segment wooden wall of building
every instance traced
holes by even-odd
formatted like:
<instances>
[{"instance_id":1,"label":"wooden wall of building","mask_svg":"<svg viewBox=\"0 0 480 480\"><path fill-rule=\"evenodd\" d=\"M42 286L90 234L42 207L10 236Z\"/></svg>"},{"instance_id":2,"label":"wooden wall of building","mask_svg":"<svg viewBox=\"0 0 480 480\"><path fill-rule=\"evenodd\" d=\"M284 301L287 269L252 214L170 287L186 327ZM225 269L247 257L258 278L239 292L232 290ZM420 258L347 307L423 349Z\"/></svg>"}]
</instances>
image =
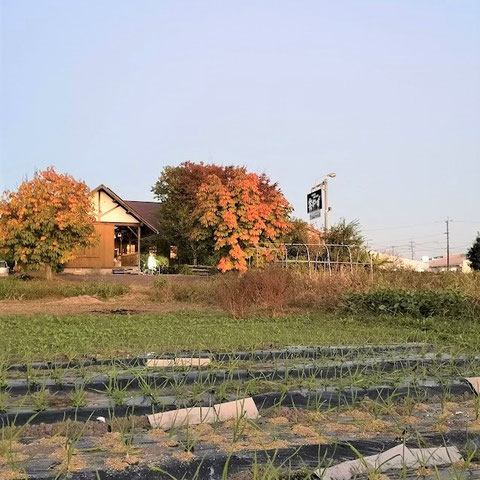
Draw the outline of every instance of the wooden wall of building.
<instances>
[{"instance_id":1,"label":"wooden wall of building","mask_svg":"<svg viewBox=\"0 0 480 480\"><path fill-rule=\"evenodd\" d=\"M96 245L87 249L84 248L79 250L75 259L67 263L66 268L114 268L114 231L115 225L107 223L95 223L95 229L98 240Z\"/></svg>"}]
</instances>

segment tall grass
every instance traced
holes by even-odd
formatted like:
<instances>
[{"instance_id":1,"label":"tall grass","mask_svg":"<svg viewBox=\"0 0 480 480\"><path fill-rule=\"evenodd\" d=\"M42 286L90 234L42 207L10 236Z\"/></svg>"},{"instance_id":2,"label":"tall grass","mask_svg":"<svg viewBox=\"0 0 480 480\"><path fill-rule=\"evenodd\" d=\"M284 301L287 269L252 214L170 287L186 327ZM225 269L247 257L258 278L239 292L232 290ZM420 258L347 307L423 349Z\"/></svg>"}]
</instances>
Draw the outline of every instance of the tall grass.
<instances>
[{"instance_id":1,"label":"tall grass","mask_svg":"<svg viewBox=\"0 0 480 480\"><path fill-rule=\"evenodd\" d=\"M106 282L73 282L69 283L61 281L47 281L36 279L27 281L13 278L0 279L0 299L7 299L14 300L51 298L74 297L86 295L105 299L125 294L129 290L128 286L124 285Z\"/></svg>"},{"instance_id":2,"label":"tall grass","mask_svg":"<svg viewBox=\"0 0 480 480\"><path fill-rule=\"evenodd\" d=\"M398 313L403 309L406 314L417 316L448 315L472 315L480 304L480 275L475 273L467 274L453 272L442 274L421 273L409 271L377 271L372 273L367 271L313 272L308 273L274 267L261 270L250 270L244 274L232 273L182 284L170 282L163 278L155 282L154 296L158 299L164 301L172 300L197 304L215 305L236 317L244 317L252 314L263 313L273 316L292 310L311 311L334 311L342 308L347 302L349 311L355 313L359 312ZM376 304L372 308L368 307L370 301ZM387 303L382 307L383 297ZM389 292L380 295L378 292Z\"/></svg>"}]
</instances>

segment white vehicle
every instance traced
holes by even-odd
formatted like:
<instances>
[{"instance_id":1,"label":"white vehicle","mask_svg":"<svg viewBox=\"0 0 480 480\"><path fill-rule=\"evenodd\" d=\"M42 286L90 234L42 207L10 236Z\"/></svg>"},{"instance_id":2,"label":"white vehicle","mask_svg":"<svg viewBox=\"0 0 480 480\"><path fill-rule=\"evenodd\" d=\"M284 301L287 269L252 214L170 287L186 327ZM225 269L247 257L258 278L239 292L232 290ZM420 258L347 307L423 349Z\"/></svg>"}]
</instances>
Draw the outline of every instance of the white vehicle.
<instances>
[{"instance_id":1,"label":"white vehicle","mask_svg":"<svg viewBox=\"0 0 480 480\"><path fill-rule=\"evenodd\" d=\"M6 261L4 261L0 260L0 277L3 276L8 276L9 274L9 267Z\"/></svg>"}]
</instances>

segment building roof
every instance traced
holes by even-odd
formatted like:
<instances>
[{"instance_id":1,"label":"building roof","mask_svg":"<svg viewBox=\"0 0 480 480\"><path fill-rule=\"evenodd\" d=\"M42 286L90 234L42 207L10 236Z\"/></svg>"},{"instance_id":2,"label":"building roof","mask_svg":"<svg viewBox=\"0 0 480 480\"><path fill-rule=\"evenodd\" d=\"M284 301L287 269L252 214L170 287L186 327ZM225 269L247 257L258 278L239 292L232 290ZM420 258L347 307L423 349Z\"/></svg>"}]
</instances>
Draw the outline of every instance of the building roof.
<instances>
[{"instance_id":1,"label":"building roof","mask_svg":"<svg viewBox=\"0 0 480 480\"><path fill-rule=\"evenodd\" d=\"M461 266L466 259L466 255L457 253L455 254L450 254L449 258L449 262L450 266ZM447 267L447 260L446 256L441 256L443 257L433 259L429 263L430 268L436 268Z\"/></svg>"},{"instance_id":2,"label":"building roof","mask_svg":"<svg viewBox=\"0 0 480 480\"><path fill-rule=\"evenodd\" d=\"M129 207L140 215L146 220L153 226L156 227L158 233L159 222L160 208L160 202L142 201L138 201L126 200L125 202Z\"/></svg>"},{"instance_id":3,"label":"building roof","mask_svg":"<svg viewBox=\"0 0 480 480\"><path fill-rule=\"evenodd\" d=\"M104 191L108 195L141 223L157 234L159 233L157 217L151 214L155 207L147 208L137 204L152 204L157 206L157 209L160 204L155 202L139 202L131 201L127 202L122 199L114 192L103 184L101 184L90 192Z\"/></svg>"}]
</instances>

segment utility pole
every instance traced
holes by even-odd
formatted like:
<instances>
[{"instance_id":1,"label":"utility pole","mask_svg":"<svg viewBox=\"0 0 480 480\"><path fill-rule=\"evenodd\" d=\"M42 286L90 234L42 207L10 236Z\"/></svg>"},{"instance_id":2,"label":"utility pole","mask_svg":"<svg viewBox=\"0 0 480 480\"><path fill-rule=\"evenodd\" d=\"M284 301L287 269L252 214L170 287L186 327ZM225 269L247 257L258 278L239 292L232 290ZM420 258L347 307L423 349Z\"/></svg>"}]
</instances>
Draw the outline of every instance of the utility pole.
<instances>
[{"instance_id":1,"label":"utility pole","mask_svg":"<svg viewBox=\"0 0 480 480\"><path fill-rule=\"evenodd\" d=\"M412 240L408 243L410 243L411 257L412 260L414 260L414 241Z\"/></svg>"},{"instance_id":2,"label":"utility pole","mask_svg":"<svg viewBox=\"0 0 480 480\"><path fill-rule=\"evenodd\" d=\"M450 241L449 228L449 224L451 220L447 216L446 223L446 233L445 231L446 237L446 241L447 261L447 271L451 270L450 269Z\"/></svg>"}]
</instances>

